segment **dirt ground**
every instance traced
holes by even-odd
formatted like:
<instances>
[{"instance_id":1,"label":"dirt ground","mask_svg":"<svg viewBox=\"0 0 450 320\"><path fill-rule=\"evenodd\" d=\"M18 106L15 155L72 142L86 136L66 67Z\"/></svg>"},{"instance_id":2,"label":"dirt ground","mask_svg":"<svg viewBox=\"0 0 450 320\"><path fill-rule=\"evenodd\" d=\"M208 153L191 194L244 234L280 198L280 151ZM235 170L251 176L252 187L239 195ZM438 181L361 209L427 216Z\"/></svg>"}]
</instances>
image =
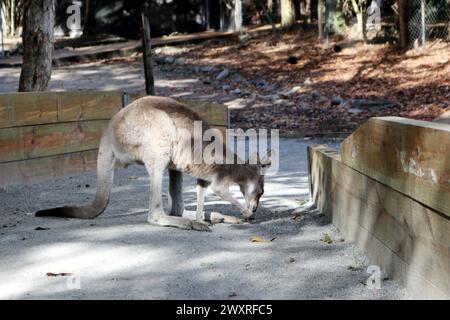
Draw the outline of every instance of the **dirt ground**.
<instances>
[{"instance_id":1,"label":"dirt ground","mask_svg":"<svg viewBox=\"0 0 450 320\"><path fill-rule=\"evenodd\" d=\"M450 109L450 59L450 43L434 42L428 48L402 51L389 44L376 44L366 45L334 37L327 44L317 41L315 33L307 30L298 30L288 33L284 33L275 41L270 32L253 33L243 40L233 39L210 40L199 44L173 46L154 49L156 94L193 99L212 100L227 104L230 108L231 124L234 128L279 128L282 135L325 136L350 133L372 116L399 116L424 120L431 120ZM124 89L132 91L143 91L144 83L141 54L129 57L54 68L50 90L88 90L95 87L104 90ZM0 92L16 91L20 68L0 68ZM224 69L228 74L221 79L216 79ZM295 59L295 64L288 63L288 58Z\"/></svg>"},{"instance_id":2,"label":"dirt ground","mask_svg":"<svg viewBox=\"0 0 450 320\"><path fill-rule=\"evenodd\" d=\"M408 293L387 278L383 280L381 290L372 290L366 284L368 262L362 253L346 240L316 210L307 210L294 220L291 215L308 199L306 143L329 143L338 148L337 141L293 139L282 139L280 155L281 168L279 174L267 178L266 192L256 221L251 224L213 226L211 234L154 227L147 224L148 182L145 170L139 166L117 170L111 204L103 215L93 221L38 219L31 214L37 210L54 206L89 201L95 190L95 173L89 173L65 177L27 186L11 186L0 190L0 298L34 298L89 299L98 298L167 299L271 299L409 299ZM211 41L201 44L155 49L156 94L161 95L223 102L230 107L232 127L279 128L282 135L314 136L349 132L372 115L397 115L429 120L446 110L450 99L448 45L439 42L424 51L412 50L402 54L387 45L368 46L342 43L341 52L319 45L307 33L301 37L296 33L287 33L274 46L269 34L254 37L245 41L231 40ZM50 90L114 90L143 91L144 79L141 56L134 56L54 68ZM20 68L0 68L0 92L16 91ZM234 208L211 196L205 209L236 215ZM353 105L355 99L388 100L391 105L381 108L357 107ZM186 204L189 211L195 208L193 180L185 179ZM67 279L80 280L80 290L67 285ZM270 242L264 243L250 242L251 236L260 236ZM288 56L297 57L297 64L287 64ZM60 273L68 273L73 275L51 276ZM332 242L325 241L328 234Z\"/></svg>"},{"instance_id":3,"label":"dirt ground","mask_svg":"<svg viewBox=\"0 0 450 320\"><path fill-rule=\"evenodd\" d=\"M110 205L104 213L93 221L33 217L33 212L39 209L61 205L82 203L91 200L95 191L95 173L74 175L27 186L11 186L0 190L0 299L409 299L408 293L391 280L384 279L379 290L366 286L368 263L364 255L350 243L320 214L314 210L307 210L294 220L293 215L308 198L307 166L305 150L307 145L303 139L281 139L280 144L280 171L275 175L267 177L265 191L255 222L251 224L230 225L216 224L209 233L151 226L146 221L149 191L147 174L142 166L132 166L127 169L117 169ZM205 208L206 212L217 211L231 215L239 214L230 206L208 193ZM187 210L195 210L195 184L191 177L185 180L185 202ZM254 236L261 237L268 242L261 243L249 241ZM329 143L336 147L336 142L319 140L310 143ZM64 276L53 276L61 273L72 274Z\"/></svg>"}]
</instances>

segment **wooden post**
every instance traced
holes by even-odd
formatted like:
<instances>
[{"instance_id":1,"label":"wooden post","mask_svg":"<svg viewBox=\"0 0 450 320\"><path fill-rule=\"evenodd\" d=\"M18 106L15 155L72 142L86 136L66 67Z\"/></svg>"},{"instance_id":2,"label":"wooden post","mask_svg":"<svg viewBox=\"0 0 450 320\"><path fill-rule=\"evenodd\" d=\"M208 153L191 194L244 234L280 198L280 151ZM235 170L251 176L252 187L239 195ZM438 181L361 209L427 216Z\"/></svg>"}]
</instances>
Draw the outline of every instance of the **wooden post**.
<instances>
[{"instance_id":1,"label":"wooden post","mask_svg":"<svg viewBox=\"0 0 450 320\"><path fill-rule=\"evenodd\" d=\"M242 33L242 0L235 0L235 13L234 11L235 19L235 31L238 32Z\"/></svg>"},{"instance_id":2,"label":"wooden post","mask_svg":"<svg viewBox=\"0 0 450 320\"><path fill-rule=\"evenodd\" d=\"M152 61L151 44L150 22L149 19L149 6L147 2L144 5L144 9L142 15L142 39L143 53L144 69L145 77L146 93L149 95L155 95L154 81Z\"/></svg>"},{"instance_id":3,"label":"wooden post","mask_svg":"<svg viewBox=\"0 0 450 320\"><path fill-rule=\"evenodd\" d=\"M401 47L405 48L408 44L407 22L407 1L405 0L398 0L398 13L399 19L400 39L400 43Z\"/></svg>"},{"instance_id":4,"label":"wooden post","mask_svg":"<svg viewBox=\"0 0 450 320\"><path fill-rule=\"evenodd\" d=\"M421 15L422 39L422 47L425 47L426 43L426 28L425 11L425 0L421 0Z\"/></svg>"}]
</instances>

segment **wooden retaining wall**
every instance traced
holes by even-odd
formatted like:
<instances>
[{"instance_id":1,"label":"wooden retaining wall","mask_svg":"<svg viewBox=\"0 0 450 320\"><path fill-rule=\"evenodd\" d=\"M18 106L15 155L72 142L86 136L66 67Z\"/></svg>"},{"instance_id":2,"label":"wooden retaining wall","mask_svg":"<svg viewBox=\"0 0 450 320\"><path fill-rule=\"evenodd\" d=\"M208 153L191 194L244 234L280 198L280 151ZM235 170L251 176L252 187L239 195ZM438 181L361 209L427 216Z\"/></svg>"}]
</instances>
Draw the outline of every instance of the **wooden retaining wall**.
<instances>
[{"instance_id":1,"label":"wooden retaining wall","mask_svg":"<svg viewBox=\"0 0 450 320\"><path fill-rule=\"evenodd\" d=\"M314 203L350 241L355 242L367 255L373 264L378 265L388 277L397 281L405 287L413 297L428 299L450 299L450 210L448 205L450 197L450 126L398 118L387 117L371 119L342 143L340 153L325 146L312 146L308 148L310 170L311 196Z\"/></svg>"},{"instance_id":2,"label":"wooden retaining wall","mask_svg":"<svg viewBox=\"0 0 450 320\"><path fill-rule=\"evenodd\" d=\"M138 94L128 95L121 91L97 92L54 92L32 93L12 93L0 94L0 186L12 184L34 182L57 176L87 171L95 168L99 140L111 117L126 104L142 96ZM228 112L225 106L213 103L203 102L182 101L197 112L214 127L219 128L223 133L228 127Z\"/></svg>"}]
</instances>

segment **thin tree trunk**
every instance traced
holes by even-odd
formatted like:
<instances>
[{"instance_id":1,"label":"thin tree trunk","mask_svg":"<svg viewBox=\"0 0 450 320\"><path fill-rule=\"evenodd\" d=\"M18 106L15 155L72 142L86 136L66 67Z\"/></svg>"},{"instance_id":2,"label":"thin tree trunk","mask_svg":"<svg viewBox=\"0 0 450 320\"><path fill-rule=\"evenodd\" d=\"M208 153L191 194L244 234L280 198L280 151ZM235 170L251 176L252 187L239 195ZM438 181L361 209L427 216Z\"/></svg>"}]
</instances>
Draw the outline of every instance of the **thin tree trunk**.
<instances>
[{"instance_id":1,"label":"thin tree trunk","mask_svg":"<svg viewBox=\"0 0 450 320\"><path fill-rule=\"evenodd\" d=\"M242 32L242 0L235 0L235 10L234 14L235 26L235 31L238 32Z\"/></svg>"},{"instance_id":2,"label":"thin tree trunk","mask_svg":"<svg viewBox=\"0 0 450 320\"><path fill-rule=\"evenodd\" d=\"M325 16L324 18L325 12L325 7L324 9L325 4L325 0L318 0L317 5L318 23L318 27L319 39L323 39L324 37L324 32Z\"/></svg>"},{"instance_id":3,"label":"thin tree trunk","mask_svg":"<svg viewBox=\"0 0 450 320\"><path fill-rule=\"evenodd\" d=\"M144 52L143 53L144 70L145 78L146 91L147 95L155 95L153 68L151 46L151 35L150 30L149 11L149 7L148 3L144 3L144 9L142 15L142 43Z\"/></svg>"},{"instance_id":4,"label":"thin tree trunk","mask_svg":"<svg viewBox=\"0 0 450 320\"><path fill-rule=\"evenodd\" d=\"M16 31L15 30L15 0L11 0L10 3L10 35L13 36L14 36Z\"/></svg>"},{"instance_id":5,"label":"thin tree trunk","mask_svg":"<svg viewBox=\"0 0 450 320\"><path fill-rule=\"evenodd\" d=\"M82 33L86 34L91 35L96 33L96 27L95 6L95 0L86 0L85 5L85 25L84 32Z\"/></svg>"},{"instance_id":6,"label":"thin tree trunk","mask_svg":"<svg viewBox=\"0 0 450 320\"><path fill-rule=\"evenodd\" d=\"M311 0L301 0L300 5L301 19L304 24L311 23Z\"/></svg>"},{"instance_id":7,"label":"thin tree trunk","mask_svg":"<svg viewBox=\"0 0 450 320\"><path fill-rule=\"evenodd\" d=\"M367 15L366 0L352 0L352 2L353 8L357 16L357 23L358 31L360 39L364 42L367 42Z\"/></svg>"},{"instance_id":8,"label":"thin tree trunk","mask_svg":"<svg viewBox=\"0 0 450 320\"><path fill-rule=\"evenodd\" d=\"M53 43L54 39L53 34L55 15L55 0L31 0L26 3L24 10L22 38L23 48L23 61L19 83L19 91L46 91L51 77L53 52Z\"/></svg>"},{"instance_id":9,"label":"thin tree trunk","mask_svg":"<svg viewBox=\"0 0 450 320\"><path fill-rule=\"evenodd\" d=\"M273 11L273 7L274 1L272 0L267 0L267 4L268 12L271 14Z\"/></svg>"},{"instance_id":10,"label":"thin tree trunk","mask_svg":"<svg viewBox=\"0 0 450 320\"><path fill-rule=\"evenodd\" d=\"M281 27L285 29L287 29L291 28L295 25L296 21L295 12L295 6L293 0L281 0Z\"/></svg>"},{"instance_id":11,"label":"thin tree trunk","mask_svg":"<svg viewBox=\"0 0 450 320\"><path fill-rule=\"evenodd\" d=\"M407 1L405 0L398 0L398 9L399 21L400 37L400 41L401 47L405 48L408 44L407 23Z\"/></svg>"}]
</instances>

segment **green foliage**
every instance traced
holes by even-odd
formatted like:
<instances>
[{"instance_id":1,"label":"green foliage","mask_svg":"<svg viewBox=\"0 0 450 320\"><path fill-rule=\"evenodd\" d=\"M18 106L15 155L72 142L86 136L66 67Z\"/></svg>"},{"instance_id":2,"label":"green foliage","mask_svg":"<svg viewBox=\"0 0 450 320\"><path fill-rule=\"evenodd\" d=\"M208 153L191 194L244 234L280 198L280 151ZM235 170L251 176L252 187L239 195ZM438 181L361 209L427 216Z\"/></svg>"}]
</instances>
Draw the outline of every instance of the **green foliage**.
<instances>
[{"instance_id":1,"label":"green foliage","mask_svg":"<svg viewBox=\"0 0 450 320\"><path fill-rule=\"evenodd\" d=\"M345 33L348 28L348 24L346 18L342 12L337 11L335 12L331 12L329 17L330 21L330 25L333 32L340 34Z\"/></svg>"}]
</instances>

